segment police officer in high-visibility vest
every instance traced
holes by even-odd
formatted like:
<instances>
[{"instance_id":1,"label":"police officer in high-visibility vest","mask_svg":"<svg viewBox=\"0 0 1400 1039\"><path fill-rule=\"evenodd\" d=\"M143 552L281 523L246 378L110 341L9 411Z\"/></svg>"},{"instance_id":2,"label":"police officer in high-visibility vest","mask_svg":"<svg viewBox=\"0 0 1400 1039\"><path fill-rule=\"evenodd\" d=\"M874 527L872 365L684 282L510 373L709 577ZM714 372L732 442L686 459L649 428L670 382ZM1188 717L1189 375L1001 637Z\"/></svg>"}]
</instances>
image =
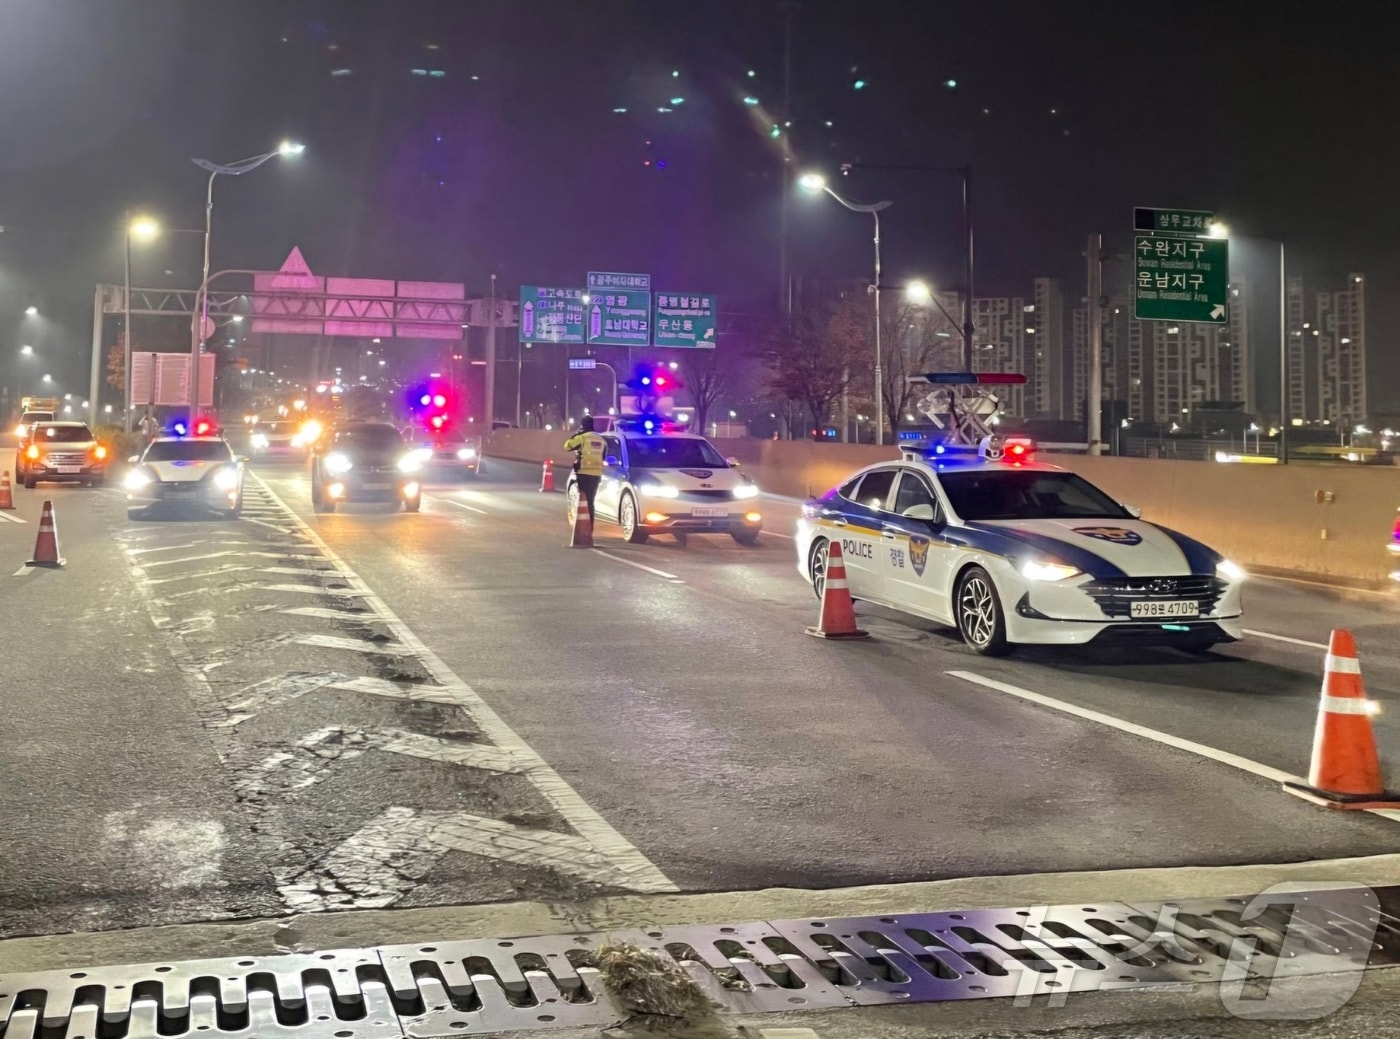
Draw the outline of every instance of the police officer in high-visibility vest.
<instances>
[{"instance_id":1,"label":"police officer in high-visibility vest","mask_svg":"<svg viewBox=\"0 0 1400 1039\"><path fill-rule=\"evenodd\" d=\"M595 432L594 416L587 415L582 418L580 431L564 442L564 450L575 452L576 458L574 469L579 493L587 502L591 527L595 510L595 498L603 470L606 451L606 445L602 437Z\"/></svg>"}]
</instances>

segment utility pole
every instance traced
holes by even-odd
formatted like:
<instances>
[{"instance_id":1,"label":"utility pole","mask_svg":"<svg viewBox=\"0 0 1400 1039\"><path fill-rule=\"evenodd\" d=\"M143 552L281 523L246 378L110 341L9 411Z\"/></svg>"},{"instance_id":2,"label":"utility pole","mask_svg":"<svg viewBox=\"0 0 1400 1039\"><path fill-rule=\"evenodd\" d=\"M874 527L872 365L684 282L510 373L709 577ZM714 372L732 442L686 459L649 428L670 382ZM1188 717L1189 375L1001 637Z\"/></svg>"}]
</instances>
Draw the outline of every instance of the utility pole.
<instances>
[{"instance_id":1,"label":"utility pole","mask_svg":"<svg viewBox=\"0 0 1400 1039\"><path fill-rule=\"evenodd\" d=\"M965 271L966 293L964 297L962 314L963 322L963 351L964 371L973 372L974 338L974 325L972 319L972 310L974 294L974 246L970 187L971 170L969 166L958 170L962 180L965 257Z\"/></svg>"},{"instance_id":2,"label":"utility pole","mask_svg":"<svg viewBox=\"0 0 1400 1039\"><path fill-rule=\"evenodd\" d=\"M1287 295L1285 249L1284 241L1279 241L1279 353L1280 375L1280 414L1278 444L1278 464L1288 464L1288 432L1290 420L1289 407L1289 390L1290 386L1289 373L1287 311Z\"/></svg>"},{"instance_id":3,"label":"utility pole","mask_svg":"<svg viewBox=\"0 0 1400 1039\"><path fill-rule=\"evenodd\" d=\"M793 310L793 295L788 256L789 242L789 210L792 187L790 164L790 149L784 140L780 149L780 215L779 258L780 290L779 302L783 312L790 318ZM792 58L792 39L793 17L799 5L795 0L782 0L778 6L784 20L784 62L782 103L778 121L780 127L790 121Z\"/></svg>"},{"instance_id":4,"label":"utility pole","mask_svg":"<svg viewBox=\"0 0 1400 1039\"><path fill-rule=\"evenodd\" d=\"M491 276L491 289L489 305L486 350L486 361L484 381L484 403L486 431L488 435L494 429L495 413L496 367L496 276L493 272Z\"/></svg>"},{"instance_id":5,"label":"utility pole","mask_svg":"<svg viewBox=\"0 0 1400 1039\"><path fill-rule=\"evenodd\" d=\"M1090 233L1086 250L1087 268L1087 330L1089 359L1089 382L1086 406L1088 453L1096 456L1102 453L1102 393L1103 375L1102 352L1102 235Z\"/></svg>"}]
</instances>

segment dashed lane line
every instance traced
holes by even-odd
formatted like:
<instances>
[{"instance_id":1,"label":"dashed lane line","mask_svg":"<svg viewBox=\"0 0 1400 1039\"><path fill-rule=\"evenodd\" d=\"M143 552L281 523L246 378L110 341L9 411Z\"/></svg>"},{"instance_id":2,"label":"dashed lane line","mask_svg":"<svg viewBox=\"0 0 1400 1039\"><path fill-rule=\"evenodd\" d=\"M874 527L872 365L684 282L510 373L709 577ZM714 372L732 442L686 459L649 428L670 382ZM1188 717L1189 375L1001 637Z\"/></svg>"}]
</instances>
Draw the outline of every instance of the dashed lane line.
<instances>
[{"instance_id":1,"label":"dashed lane line","mask_svg":"<svg viewBox=\"0 0 1400 1039\"><path fill-rule=\"evenodd\" d=\"M1298 777L1288 772L1238 755L1045 695L1017 686L968 671L951 670L944 673L950 676L1091 722L1196 755L1279 784L1289 780L1296 781ZM1378 809L1371 813L1400 823L1400 810Z\"/></svg>"},{"instance_id":2,"label":"dashed lane line","mask_svg":"<svg viewBox=\"0 0 1400 1039\"><path fill-rule=\"evenodd\" d=\"M413 654L439 684L469 714L482 736L504 754L524 764L529 782L579 836L521 829L512 825L455 812L416 812L412 809L389 809L377 830L368 834L363 829L336 852L356 860L357 850L382 863L384 846L400 846L411 831L435 844L437 853L424 857L410 844L404 850L427 870L448 850L467 850L510 861L552 865L559 871L606 882L636 892L673 892L679 889L649 859L606 821L477 694L407 627L311 526L255 474L259 487L284 510L289 522L320 550L341 578L390 632L396 644ZM321 879L300 874L287 875L281 886L284 898L294 909L301 902L323 905ZM337 873L337 863L329 861L312 873ZM411 872L395 860L396 874ZM363 861L351 861L350 867L363 869ZM387 905L399 896L388 892ZM370 902L356 900L357 905L369 908Z\"/></svg>"},{"instance_id":3,"label":"dashed lane line","mask_svg":"<svg viewBox=\"0 0 1400 1039\"><path fill-rule=\"evenodd\" d=\"M19 524L24 524L28 522L22 517L7 511L0 511L0 519Z\"/></svg>"},{"instance_id":4,"label":"dashed lane line","mask_svg":"<svg viewBox=\"0 0 1400 1039\"><path fill-rule=\"evenodd\" d=\"M1245 634L1251 636L1324 651L1330 649L1327 644L1280 635L1252 629L1244 629Z\"/></svg>"},{"instance_id":5,"label":"dashed lane line","mask_svg":"<svg viewBox=\"0 0 1400 1039\"><path fill-rule=\"evenodd\" d=\"M431 500L443 502L451 505L483 515L490 515L489 511L449 498L434 495L430 496Z\"/></svg>"},{"instance_id":6,"label":"dashed lane line","mask_svg":"<svg viewBox=\"0 0 1400 1039\"><path fill-rule=\"evenodd\" d=\"M626 558L598 548L592 548L593 552L603 557L625 565L630 566L668 580L677 584L685 584L684 580L673 574Z\"/></svg>"}]
</instances>

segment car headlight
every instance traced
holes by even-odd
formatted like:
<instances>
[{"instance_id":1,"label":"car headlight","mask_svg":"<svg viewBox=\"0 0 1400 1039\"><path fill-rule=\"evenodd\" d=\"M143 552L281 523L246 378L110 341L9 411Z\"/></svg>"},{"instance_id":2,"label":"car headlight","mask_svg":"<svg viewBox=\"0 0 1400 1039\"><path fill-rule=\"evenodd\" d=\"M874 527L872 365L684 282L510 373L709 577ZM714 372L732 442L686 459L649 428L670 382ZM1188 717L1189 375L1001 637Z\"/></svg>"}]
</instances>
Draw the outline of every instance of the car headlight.
<instances>
[{"instance_id":1,"label":"car headlight","mask_svg":"<svg viewBox=\"0 0 1400 1039\"><path fill-rule=\"evenodd\" d=\"M251 445L256 448L266 449L269 445L269 441L266 435L259 433L255 433L251 438Z\"/></svg>"},{"instance_id":2,"label":"car headlight","mask_svg":"<svg viewBox=\"0 0 1400 1039\"><path fill-rule=\"evenodd\" d=\"M759 488L755 483L744 483L736 487L733 492L735 499L749 499L757 497L760 493Z\"/></svg>"},{"instance_id":3,"label":"car headlight","mask_svg":"<svg viewBox=\"0 0 1400 1039\"><path fill-rule=\"evenodd\" d=\"M1222 559L1217 563L1216 570L1217 576L1227 581L1234 582L1244 580L1247 576L1246 571L1237 564L1228 559Z\"/></svg>"},{"instance_id":4,"label":"car headlight","mask_svg":"<svg viewBox=\"0 0 1400 1039\"><path fill-rule=\"evenodd\" d=\"M107 458L108 452L107 448L103 445L98 444L93 450L94 458L99 461L105 460Z\"/></svg>"},{"instance_id":5,"label":"car headlight","mask_svg":"<svg viewBox=\"0 0 1400 1039\"><path fill-rule=\"evenodd\" d=\"M673 486L655 483L641 484L639 488L643 495L654 497L674 499L679 497L679 490Z\"/></svg>"},{"instance_id":6,"label":"car headlight","mask_svg":"<svg viewBox=\"0 0 1400 1039\"><path fill-rule=\"evenodd\" d=\"M232 491L238 488L240 481L240 475L236 469L226 468L217 472L213 479L216 487L223 491Z\"/></svg>"},{"instance_id":7,"label":"car headlight","mask_svg":"<svg viewBox=\"0 0 1400 1039\"><path fill-rule=\"evenodd\" d=\"M403 473L414 473L420 470L423 464L423 460L419 452L413 451L403 456L399 461L397 465L398 470Z\"/></svg>"},{"instance_id":8,"label":"car headlight","mask_svg":"<svg viewBox=\"0 0 1400 1039\"><path fill-rule=\"evenodd\" d=\"M347 472L352 468L353 464L349 458L343 454L339 453L333 453L325 457L324 464L326 471L334 475L338 475Z\"/></svg>"},{"instance_id":9,"label":"car headlight","mask_svg":"<svg viewBox=\"0 0 1400 1039\"><path fill-rule=\"evenodd\" d=\"M1081 574L1078 568L1064 564L1040 560L1029 560L1021 565L1021 574L1029 580L1048 582L1060 581Z\"/></svg>"},{"instance_id":10,"label":"car headlight","mask_svg":"<svg viewBox=\"0 0 1400 1039\"><path fill-rule=\"evenodd\" d=\"M461 460L470 460L476 457L476 450L471 447L463 447L457 451L457 458Z\"/></svg>"},{"instance_id":11,"label":"car headlight","mask_svg":"<svg viewBox=\"0 0 1400 1039\"><path fill-rule=\"evenodd\" d=\"M127 490L138 490L146 487L152 482L150 477L147 473L140 469L133 469L126 474L124 481L124 485Z\"/></svg>"}]
</instances>

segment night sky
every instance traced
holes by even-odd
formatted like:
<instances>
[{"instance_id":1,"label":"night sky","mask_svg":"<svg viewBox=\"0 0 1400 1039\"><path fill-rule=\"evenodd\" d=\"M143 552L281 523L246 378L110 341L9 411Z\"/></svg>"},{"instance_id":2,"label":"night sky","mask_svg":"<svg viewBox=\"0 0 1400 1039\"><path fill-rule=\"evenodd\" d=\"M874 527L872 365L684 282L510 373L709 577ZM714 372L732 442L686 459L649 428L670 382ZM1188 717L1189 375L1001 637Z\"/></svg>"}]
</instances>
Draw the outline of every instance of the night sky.
<instances>
[{"instance_id":1,"label":"night sky","mask_svg":"<svg viewBox=\"0 0 1400 1039\"><path fill-rule=\"evenodd\" d=\"M1239 233L1286 239L1295 271L1367 273L1373 406L1400 407L1400 379L1391 330L1400 314L1400 213L1396 193L1400 87L1387 4L1002 2L802 0L793 17L791 112L782 113L783 19L776 0L197 0L0 0L0 316L0 342L8 357L18 314L32 301L54 318L47 347L73 377L85 368L93 282L120 280L120 214L133 206L178 227L201 227L204 179L190 157L228 162L272 149L283 136L305 142L307 153L217 185L213 267L273 267L297 244L318 274L464 281L475 295L490 283L578 284L586 270L640 271L756 309L777 297L781 156L836 177L843 161L973 166L979 296L1026 292L1034 275L1062 276L1071 299L1081 295L1083 236L1102 230L1109 251L1129 248L1133 205L1213 209ZM952 289L960 280L959 195L954 176L857 172L834 186L859 200L890 199L883 242L890 280L919 275ZM793 198L791 213L793 273L805 277L861 277L869 271L869 223L826 199ZM198 281L198 236L170 235L136 255L136 282L191 287ZM1240 243L1232 275L1250 277L1256 256L1272 293L1272 252Z\"/></svg>"}]
</instances>

